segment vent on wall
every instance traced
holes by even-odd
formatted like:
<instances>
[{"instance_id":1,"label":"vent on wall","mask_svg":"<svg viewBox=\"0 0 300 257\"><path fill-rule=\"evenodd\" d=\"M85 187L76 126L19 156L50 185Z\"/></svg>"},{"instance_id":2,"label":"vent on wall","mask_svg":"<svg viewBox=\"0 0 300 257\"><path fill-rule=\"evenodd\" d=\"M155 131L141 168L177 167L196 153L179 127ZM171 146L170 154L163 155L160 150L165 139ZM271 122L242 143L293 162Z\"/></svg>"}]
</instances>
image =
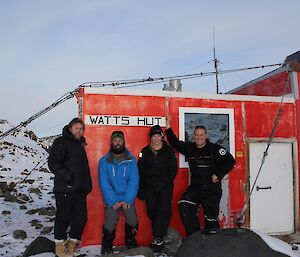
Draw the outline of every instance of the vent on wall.
<instances>
[{"instance_id":1,"label":"vent on wall","mask_svg":"<svg viewBox=\"0 0 300 257\"><path fill-rule=\"evenodd\" d=\"M182 87L181 80L179 79L171 79L168 84L164 84L164 86L163 90L166 91L182 91Z\"/></svg>"}]
</instances>

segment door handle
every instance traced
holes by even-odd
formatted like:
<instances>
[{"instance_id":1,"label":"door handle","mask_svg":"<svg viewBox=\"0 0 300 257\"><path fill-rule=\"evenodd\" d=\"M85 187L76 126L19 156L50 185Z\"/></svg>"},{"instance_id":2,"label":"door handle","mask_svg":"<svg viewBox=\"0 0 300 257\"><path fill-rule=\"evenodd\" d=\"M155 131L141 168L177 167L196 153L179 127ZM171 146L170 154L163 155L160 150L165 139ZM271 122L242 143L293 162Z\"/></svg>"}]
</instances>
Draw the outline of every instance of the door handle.
<instances>
[{"instance_id":1,"label":"door handle","mask_svg":"<svg viewBox=\"0 0 300 257\"><path fill-rule=\"evenodd\" d=\"M262 190L266 190L270 189L270 191L272 187L270 186L266 187L262 187L256 186L256 189L257 191Z\"/></svg>"}]
</instances>

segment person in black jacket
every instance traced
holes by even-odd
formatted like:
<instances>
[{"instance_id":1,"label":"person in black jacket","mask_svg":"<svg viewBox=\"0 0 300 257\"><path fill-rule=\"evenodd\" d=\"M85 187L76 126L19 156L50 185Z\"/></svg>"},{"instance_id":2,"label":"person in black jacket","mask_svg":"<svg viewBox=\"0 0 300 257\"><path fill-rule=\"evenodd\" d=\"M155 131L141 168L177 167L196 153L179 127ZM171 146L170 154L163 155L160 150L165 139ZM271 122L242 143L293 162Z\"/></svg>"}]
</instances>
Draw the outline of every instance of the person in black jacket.
<instances>
[{"instance_id":1,"label":"person in black jacket","mask_svg":"<svg viewBox=\"0 0 300 257\"><path fill-rule=\"evenodd\" d=\"M147 213L152 222L152 227L153 241L151 245L153 252L161 252L164 246L164 237L167 233L171 215L172 199L174 185L173 182L176 176L178 168L177 165L177 161L173 149L163 140L164 136L163 132L160 126L156 125L150 129L150 144L142 149L138 161L138 166L140 174L140 187L138 197L140 200L146 199Z\"/></svg>"},{"instance_id":2,"label":"person in black jacket","mask_svg":"<svg viewBox=\"0 0 300 257\"><path fill-rule=\"evenodd\" d=\"M56 255L60 257L71 256L75 256L87 218L86 199L87 194L91 191L92 185L86 152L85 150L86 142L83 136L84 124L82 120L78 118L74 118L70 123L63 128L62 136L55 140L50 150L48 161L49 168L54 175L54 191L56 203L56 214L54 227L54 231L56 251ZM68 240L67 229L70 225L71 227L69 235L69 239Z\"/></svg>"},{"instance_id":3,"label":"person in black jacket","mask_svg":"<svg viewBox=\"0 0 300 257\"><path fill-rule=\"evenodd\" d=\"M205 218L205 228L207 232L214 233L219 227L218 217L219 213L219 205L222 194L221 181L224 176L231 170L232 170L236 162L233 156L221 146L210 142L207 138L206 129L202 126L195 127L194 132L194 143L179 141L173 132L170 126L170 117L167 118L166 134L169 142L177 151L186 156L189 166L191 174L191 183L179 202L179 209L181 218L188 236L189 235L200 230L200 227L197 215L199 206L203 207Z\"/></svg>"}]
</instances>

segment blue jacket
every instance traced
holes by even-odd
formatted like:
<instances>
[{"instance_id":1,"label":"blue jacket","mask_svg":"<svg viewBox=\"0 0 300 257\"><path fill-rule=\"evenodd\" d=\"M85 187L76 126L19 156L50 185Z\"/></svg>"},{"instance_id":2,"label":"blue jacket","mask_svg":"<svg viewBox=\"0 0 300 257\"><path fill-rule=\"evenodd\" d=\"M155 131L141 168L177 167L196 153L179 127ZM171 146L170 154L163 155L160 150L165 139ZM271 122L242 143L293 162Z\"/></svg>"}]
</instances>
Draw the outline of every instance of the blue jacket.
<instances>
[{"instance_id":1,"label":"blue jacket","mask_svg":"<svg viewBox=\"0 0 300 257\"><path fill-rule=\"evenodd\" d=\"M102 191L103 196L105 205L112 206L117 202L121 202L123 201L129 204L133 204L139 187L139 174L136 160L128 150L126 149L123 160L118 163L113 157L112 153L109 152L103 157L99 160L98 171L99 184Z\"/></svg>"}]
</instances>

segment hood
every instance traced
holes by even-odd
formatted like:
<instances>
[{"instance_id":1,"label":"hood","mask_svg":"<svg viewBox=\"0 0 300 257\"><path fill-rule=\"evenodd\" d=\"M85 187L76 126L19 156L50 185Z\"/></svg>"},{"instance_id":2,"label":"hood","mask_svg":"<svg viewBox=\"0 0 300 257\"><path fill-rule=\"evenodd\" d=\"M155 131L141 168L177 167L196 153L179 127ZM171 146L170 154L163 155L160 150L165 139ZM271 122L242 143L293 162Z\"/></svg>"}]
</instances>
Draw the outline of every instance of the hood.
<instances>
[{"instance_id":1,"label":"hood","mask_svg":"<svg viewBox=\"0 0 300 257\"><path fill-rule=\"evenodd\" d=\"M134 158L133 156L127 148L126 147L124 154L123 152L122 161L125 160L130 160ZM106 160L111 163L115 162L114 161L113 153L110 150L106 156Z\"/></svg>"},{"instance_id":2,"label":"hood","mask_svg":"<svg viewBox=\"0 0 300 257\"><path fill-rule=\"evenodd\" d=\"M76 140L74 136L72 136L74 135L70 133L68 125L65 125L65 126L62 131L62 136L68 138L75 140ZM79 141L83 143L84 144L86 144L86 140L83 136Z\"/></svg>"}]
</instances>

